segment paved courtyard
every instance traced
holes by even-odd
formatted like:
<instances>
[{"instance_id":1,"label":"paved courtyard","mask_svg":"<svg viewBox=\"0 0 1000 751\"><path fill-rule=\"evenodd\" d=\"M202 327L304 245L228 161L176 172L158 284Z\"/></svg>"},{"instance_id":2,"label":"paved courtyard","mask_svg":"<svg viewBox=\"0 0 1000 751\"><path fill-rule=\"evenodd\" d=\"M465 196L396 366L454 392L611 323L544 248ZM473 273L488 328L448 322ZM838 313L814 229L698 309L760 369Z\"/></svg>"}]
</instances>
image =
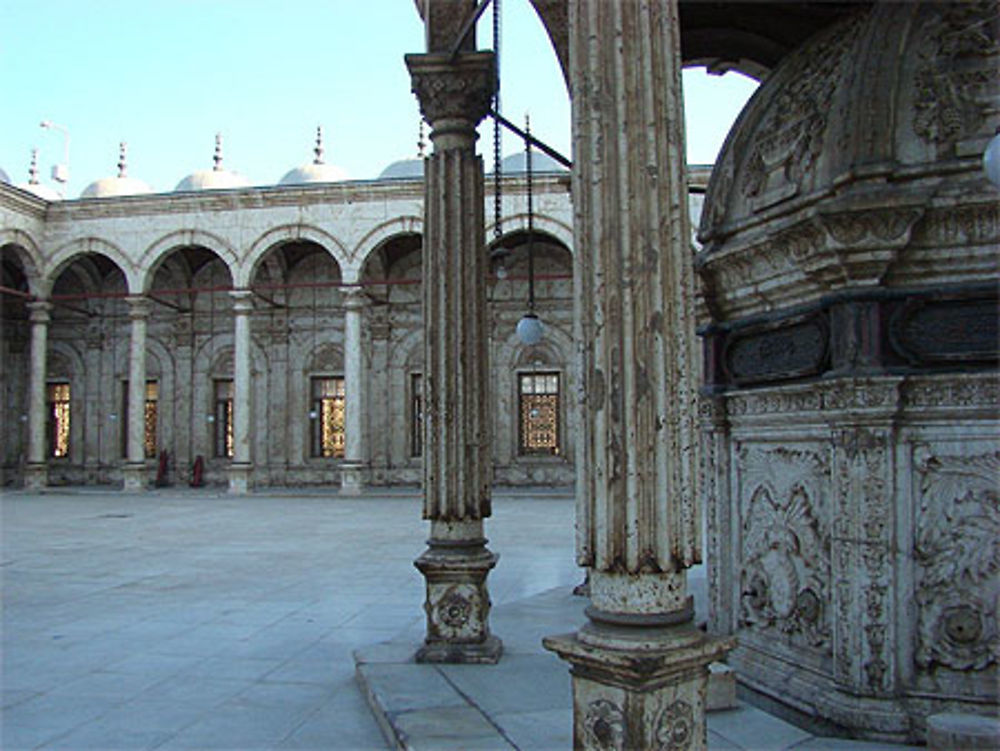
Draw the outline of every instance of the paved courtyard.
<instances>
[{"instance_id":1,"label":"paved courtyard","mask_svg":"<svg viewBox=\"0 0 1000 751\"><path fill-rule=\"evenodd\" d=\"M415 490L346 499L317 490L236 497L213 491L159 490L139 495L84 488L35 494L7 491L0 499L0 583L3 592L0 743L1 749L240 749L381 749L387 746L356 682L352 652L388 642L417 644L423 633L423 580L411 563L423 550L427 529ZM539 646L542 635L573 630L583 622L583 601L568 594L581 577L573 561L573 501L565 492L498 492L487 532L502 560L490 577L494 628L507 649L500 666L439 670L438 685L452 688L489 721L496 741L484 736L475 748L565 749L570 747L570 684L566 666ZM746 706L709 716L709 749L813 750L894 748L817 738L753 708ZM412 748L473 748L453 735L448 713L416 714L408 719L426 721ZM388 688L393 700L431 706L431 697L406 694L414 673L403 670Z\"/></svg>"}]
</instances>

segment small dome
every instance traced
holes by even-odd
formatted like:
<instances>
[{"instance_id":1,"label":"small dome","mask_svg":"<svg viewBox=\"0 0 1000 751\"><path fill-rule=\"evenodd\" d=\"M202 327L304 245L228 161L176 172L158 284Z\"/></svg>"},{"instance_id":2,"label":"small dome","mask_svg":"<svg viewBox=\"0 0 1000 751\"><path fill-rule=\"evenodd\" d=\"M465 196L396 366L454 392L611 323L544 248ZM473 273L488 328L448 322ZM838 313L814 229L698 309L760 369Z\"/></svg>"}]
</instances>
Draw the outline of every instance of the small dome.
<instances>
[{"instance_id":1,"label":"small dome","mask_svg":"<svg viewBox=\"0 0 1000 751\"><path fill-rule=\"evenodd\" d=\"M566 168L554 159L543 152L536 150L532 150L532 173L567 172ZM527 172L526 154L522 151L507 156L501 160L501 174L518 174Z\"/></svg>"},{"instance_id":2,"label":"small dome","mask_svg":"<svg viewBox=\"0 0 1000 751\"><path fill-rule=\"evenodd\" d=\"M38 180L37 158L38 148L32 150L32 156L29 171L29 180L24 183L18 183L15 187L33 194L38 197L48 201L55 201L62 200L62 196L54 189L48 186L41 184Z\"/></svg>"},{"instance_id":3,"label":"small dome","mask_svg":"<svg viewBox=\"0 0 1000 751\"><path fill-rule=\"evenodd\" d=\"M153 192L151 187L141 180L127 176L126 157L126 143L122 142L120 146L120 152L117 176L102 178L93 182L85 188L81 194L81 198L97 198L144 194Z\"/></svg>"},{"instance_id":4,"label":"small dome","mask_svg":"<svg viewBox=\"0 0 1000 751\"><path fill-rule=\"evenodd\" d=\"M221 134L216 134L215 154L213 158L214 166L211 170L199 170L181 180L174 189L175 192L225 189L247 187L251 184L248 179L237 173L222 169L222 143Z\"/></svg>"},{"instance_id":5,"label":"small dome","mask_svg":"<svg viewBox=\"0 0 1000 751\"><path fill-rule=\"evenodd\" d=\"M293 169L286 173L280 180L279 185L287 185L340 182L350 179L348 173L343 169L337 166L323 163L322 128L317 126L316 145L314 149L315 158L312 162Z\"/></svg>"},{"instance_id":6,"label":"small dome","mask_svg":"<svg viewBox=\"0 0 1000 751\"><path fill-rule=\"evenodd\" d=\"M10 184L11 181L7 173L0 167L0 183Z\"/></svg>"},{"instance_id":7,"label":"small dome","mask_svg":"<svg viewBox=\"0 0 1000 751\"><path fill-rule=\"evenodd\" d=\"M425 159L421 158L415 158L411 159L404 159L396 161L387 166L380 174L378 179L422 179L424 176Z\"/></svg>"}]
</instances>

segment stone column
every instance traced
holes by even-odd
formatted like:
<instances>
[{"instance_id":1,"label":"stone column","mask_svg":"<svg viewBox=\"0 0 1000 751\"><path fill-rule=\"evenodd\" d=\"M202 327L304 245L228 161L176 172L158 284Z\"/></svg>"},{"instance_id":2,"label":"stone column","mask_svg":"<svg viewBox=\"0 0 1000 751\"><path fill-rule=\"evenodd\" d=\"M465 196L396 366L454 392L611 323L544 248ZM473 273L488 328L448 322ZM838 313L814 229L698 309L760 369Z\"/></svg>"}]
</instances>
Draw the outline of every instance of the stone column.
<instances>
[{"instance_id":1,"label":"stone column","mask_svg":"<svg viewBox=\"0 0 1000 751\"><path fill-rule=\"evenodd\" d=\"M128 401L128 414L122 417L127 420L127 431L126 462L123 468L124 490L131 492L142 490L146 487L145 430L146 375L146 339L147 321L150 311L150 300L141 296L131 296L126 298L131 328L130 335Z\"/></svg>"},{"instance_id":2,"label":"stone column","mask_svg":"<svg viewBox=\"0 0 1000 751\"><path fill-rule=\"evenodd\" d=\"M46 387L47 343L48 326L51 318L52 304L46 301L34 301L27 303L31 328L29 397L28 406L28 440L27 463L25 477L25 488L32 490L39 490L47 486L46 418L47 414Z\"/></svg>"},{"instance_id":3,"label":"stone column","mask_svg":"<svg viewBox=\"0 0 1000 751\"><path fill-rule=\"evenodd\" d=\"M344 339L345 417L345 455L341 467L341 494L358 495L364 486L365 456L364 415L366 386L362 337L362 317L365 304L365 297L360 287L344 287L342 292L345 320Z\"/></svg>"},{"instance_id":4,"label":"stone column","mask_svg":"<svg viewBox=\"0 0 1000 751\"><path fill-rule=\"evenodd\" d=\"M429 54L405 56L421 111L431 126L432 154L427 161L425 177L425 232L423 249L424 415L423 517L432 523L427 551L414 563L426 578L427 635L415 659L425 662L497 662L503 649L500 640L490 634L488 619L490 601L485 579L499 557L487 550L483 520L491 514L491 485L483 171L481 159L475 154L476 126L486 114L496 85L493 53L462 53L452 60L431 40ZM430 25L437 6L433 0L427 15L429 40L438 39ZM470 3L447 4L456 11Z\"/></svg>"},{"instance_id":5,"label":"stone column","mask_svg":"<svg viewBox=\"0 0 1000 751\"><path fill-rule=\"evenodd\" d=\"M696 478L698 473L696 424L697 374L692 263L687 207L677 0L580 0L569 5L570 53L574 156L574 292L578 365L583 384L580 446L577 454L578 560L590 569L591 599L587 623L577 633L545 638L544 645L572 664L575 747L690 750L706 748L705 705L709 663L721 657L731 645L708 637L694 627L692 601L686 590L686 569L700 560Z\"/></svg>"},{"instance_id":6,"label":"stone column","mask_svg":"<svg viewBox=\"0 0 1000 751\"><path fill-rule=\"evenodd\" d=\"M254 307L251 290L235 290L230 293L234 302L233 427L233 455L229 471L229 492L233 494L246 494L249 490L252 468L250 442L251 406L250 315Z\"/></svg>"}]
</instances>

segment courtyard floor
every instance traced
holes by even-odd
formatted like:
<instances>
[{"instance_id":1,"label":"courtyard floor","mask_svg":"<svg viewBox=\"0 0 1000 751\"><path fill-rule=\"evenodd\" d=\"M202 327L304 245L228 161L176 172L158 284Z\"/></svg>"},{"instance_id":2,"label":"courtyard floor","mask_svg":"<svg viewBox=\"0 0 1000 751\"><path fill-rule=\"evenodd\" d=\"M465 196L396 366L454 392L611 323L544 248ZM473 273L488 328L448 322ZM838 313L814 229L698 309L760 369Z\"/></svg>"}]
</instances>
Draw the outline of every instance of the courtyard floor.
<instances>
[{"instance_id":1,"label":"courtyard floor","mask_svg":"<svg viewBox=\"0 0 1000 751\"><path fill-rule=\"evenodd\" d=\"M411 563L423 551L426 532L416 491L396 491L349 498L306 490L231 497L222 492L164 489L137 495L94 488L72 488L37 494L5 491L0 499L0 583L2 594L0 749L19 749L382 749L387 745L357 683L352 653L385 642L417 644L423 629L423 580ZM489 580L494 607L492 626L508 648L502 664L448 679L497 728L502 748L570 748L570 679L565 665L540 647L541 635L572 630L583 623L582 602L568 591L582 577L573 560L574 504L569 494L549 491L498 491L486 532L501 560ZM903 748L817 738L749 706L709 717L709 749L797 750ZM426 748L463 747L446 741L447 732L412 743ZM537 691L524 694L510 689L529 670Z\"/></svg>"}]
</instances>

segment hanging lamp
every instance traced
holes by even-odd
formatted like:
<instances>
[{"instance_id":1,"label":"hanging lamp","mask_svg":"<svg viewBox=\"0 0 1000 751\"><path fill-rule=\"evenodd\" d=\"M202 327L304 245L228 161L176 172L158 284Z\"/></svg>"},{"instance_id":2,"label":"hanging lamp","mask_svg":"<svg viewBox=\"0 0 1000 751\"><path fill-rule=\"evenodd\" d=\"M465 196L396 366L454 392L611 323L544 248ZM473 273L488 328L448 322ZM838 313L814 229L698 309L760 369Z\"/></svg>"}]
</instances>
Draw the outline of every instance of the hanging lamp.
<instances>
[{"instance_id":1,"label":"hanging lamp","mask_svg":"<svg viewBox=\"0 0 1000 751\"><path fill-rule=\"evenodd\" d=\"M535 311L534 284L534 245L532 149L530 135L530 119L526 114L525 135L526 169L527 175L528 250L528 311L519 321L516 328L517 336L524 345L531 346L541 341L544 331L543 326Z\"/></svg>"}]
</instances>

